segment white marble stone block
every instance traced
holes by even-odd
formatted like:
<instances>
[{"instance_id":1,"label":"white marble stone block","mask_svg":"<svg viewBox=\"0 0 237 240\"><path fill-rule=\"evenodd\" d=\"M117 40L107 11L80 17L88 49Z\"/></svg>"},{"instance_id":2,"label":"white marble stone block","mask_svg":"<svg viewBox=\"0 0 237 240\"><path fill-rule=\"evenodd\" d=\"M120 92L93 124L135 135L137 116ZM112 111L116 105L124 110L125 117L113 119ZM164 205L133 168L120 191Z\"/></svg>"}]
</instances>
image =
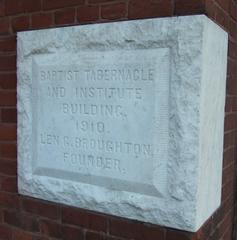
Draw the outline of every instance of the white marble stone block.
<instances>
[{"instance_id":1,"label":"white marble stone block","mask_svg":"<svg viewBox=\"0 0 237 240\"><path fill-rule=\"evenodd\" d=\"M228 35L222 29L205 16L192 16L141 20L32 31L18 33L17 63L18 67L17 105L18 111L18 186L20 194L123 217L189 231L196 231L213 213L220 206L221 192L225 96Z\"/></svg>"}]
</instances>

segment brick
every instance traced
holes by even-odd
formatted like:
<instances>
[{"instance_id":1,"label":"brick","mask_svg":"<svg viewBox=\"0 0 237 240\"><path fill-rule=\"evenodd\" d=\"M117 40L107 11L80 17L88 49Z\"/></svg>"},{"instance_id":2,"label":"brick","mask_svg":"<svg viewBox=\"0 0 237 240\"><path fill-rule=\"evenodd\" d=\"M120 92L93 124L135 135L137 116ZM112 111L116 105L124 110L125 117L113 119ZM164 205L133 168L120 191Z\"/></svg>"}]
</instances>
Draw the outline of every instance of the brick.
<instances>
[{"instance_id":1,"label":"brick","mask_svg":"<svg viewBox=\"0 0 237 240\"><path fill-rule=\"evenodd\" d=\"M14 55L12 56L0 56L0 71L15 71L16 69L16 56Z\"/></svg>"},{"instance_id":2,"label":"brick","mask_svg":"<svg viewBox=\"0 0 237 240\"><path fill-rule=\"evenodd\" d=\"M119 237L109 236L105 236L105 239L103 240L125 240ZM97 240L97 238L94 239ZM86 240L87 240L87 239L86 238ZM92 240L92 239L91 238L91 240ZM99 240L100 240L100 239L99 238Z\"/></svg>"},{"instance_id":3,"label":"brick","mask_svg":"<svg viewBox=\"0 0 237 240\"><path fill-rule=\"evenodd\" d=\"M164 229L158 226L150 225L143 225L143 228L142 226L141 231L142 239L147 240L152 240L161 239L159 240L165 239L165 234Z\"/></svg>"},{"instance_id":4,"label":"brick","mask_svg":"<svg viewBox=\"0 0 237 240\"><path fill-rule=\"evenodd\" d=\"M5 16L5 4L4 0L0 0L0 17Z\"/></svg>"},{"instance_id":5,"label":"brick","mask_svg":"<svg viewBox=\"0 0 237 240\"><path fill-rule=\"evenodd\" d=\"M231 112L232 108L232 97L226 97L225 107L225 111L226 113Z\"/></svg>"},{"instance_id":6,"label":"brick","mask_svg":"<svg viewBox=\"0 0 237 240\"><path fill-rule=\"evenodd\" d=\"M196 240L207 239L208 237L211 233L213 229L213 223L211 219L207 219L209 220L201 227L196 234L196 238L193 238ZM173 233L175 232L171 233L171 236L176 233Z\"/></svg>"},{"instance_id":7,"label":"brick","mask_svg":"<svg viewBox=\"0 0 237 240\"><path fill-rule=\"evenodd\" d=\"M237 76L229 76L227 79L227 90L226 88L227 94L231 95L235 95L237 91Z\"/></svg>"},{"instance_id":8,"label":"brick","mask_svg":"<svg viewBox=\"0 0 237 240\"><path fill-rule=\"evenodd\" d=\"M225 118L225 131L233 130L233 129L237 128L237 114L233 114L235 113L231 114L228 114Z\"/></svg>"},{"instance_id":9,"label":"brick","mask_svg":"<svg viewBox=\"0 0 237 240\"><path fill-rule=\"evenodd\" d=\"M175 0L175 15L181 15L194 14L198 14L205 13L205 5L204 0L191 0L193 1L187 0Z\"/></svg>"},{"instance_id":10,"label":"brick","mask_svg":"<svg viewBox=\"0 0 237 240\"><path fill-rule=\"evenodd\" d=\"M6 8L5 6L6 9L5 10L7 15L9 15L19 13L23 11L22 1L20 0L5 0L5 4Z\"/></svg>"},{"instance_id":11,"label":"brick","mask_svg":"<svg viewBox=\"0 0 237 240\"><path fill-rule=\"evenodd\" d=\"M19 209L19 202L18 198L16 194L7 193L3 192L0 192L0 206L3 207L13 209ZM4 213L4 223L5 221L5 211Z\"/></svg>"},{"instance_id":12,"label":"brick","mask_svg":"<svg viewBox=\"0 0 237 240\"><path fill-rule=\"evenodd\" d=\"M135 240L155 240L159 239L160 240L164 240L165 238L165 234L164 229L163 229L158 226L141 224L141 223L130 221L131 222L118 219L111 219L109 224L110 228L110 235L113 235L125 238L131 238Z\"/></svg>"},{"instance_id":13,"label":"brick","mask_svg":"<svg viewBox=\"0 0 237 240\"><path fill-rule=\"evenodd\" d=\"M127 13L127 7L125 3L114 3L116 4L102 5L101 8L101 17L104 19L111 20L122 19L126 17Z\"/></svg>"},{"instance_id":14,"label":"brick","mask_svg":"<svg viewBox=\"0 0 237 240\"><path fill-rule=\"evenodd\" d=\"M228 76L232 75L237 76L237 61L233 60L229 58L228 60L228 64L227 71Z\"/></svg>"},{"instance_id":15,"label":"brick","mask_svg":"<svg viewBox=\"0 0 237 240\"><path fill-rule=\"evenodd\" d=\"M233 42L234 41L229 41L228 50L228 56L232 58L233 59L237 60L237 43Z\"/></svg>"},{"instance_id":16,"label":"brick","mask_svg":"<svg viewBox=\"0 0 237 240\"><path fill-rule=\"evenodd\" d=\"M15 177L8 177L6 178L2 181L1 186L2 191L8 192L17 193L17 178Z\"/></svg>"},{"instance_id":17,"label":"brick","mask_svg":"<svg viewBox=\"0 0 237 240\"><path fill-rule=\"evenodd\" d=\"M80 229L68 226L62 226L62 239L69 240L77 240L84 239L84 232Z\"/></svg>"},{"instance_id":18,"label":"brick","mask_svg":"<svg viewBox=\"0 0 237 240\"><path fill-rule=\"evenodd\" d=\"M237 39L237 33L236 28L237 30L237 22L236 22L232 20L230 22L230 34L236 41Z\"/></svg>"},{"instance_id":19,"label":"brick","mask_svg":"<svg viewBox=\"0 0 237 240\"><path fill-rule=\"evenodd\" d=\"M16 139L16 125L6 125L0 124L0 141L15 141Z\"/></svg>"},{"instance_id":20,"label":"brick","mask_svg":"<svg viewBox=\"0 0 237 240\"><path fill-rule=\"evenodd\" d=\"M27 212L30 213L38 215L44 217L54 219L59 219L60 216L59 207L53 204L46 203L40 202L37 200L27 199L23 199L22 202L22 209Z\"/></svg>"},{"instance_id":21,"label":"brick","mask_svg":"<svg viewBox=\"0 0 237 240\"><path fill-rule=\"evenodd\" d=\"M21 220L23 220L19 217L19 213L15 212L16 211L11 211L5 210L4 213L4 222L7 224L17 227L21 227Z\"/></svg>"},{"instance_id":22,"label":"brick","mask_svg":"<svg viewBox=\"0 0 237 240\"><path fill-rule=\"evenodd\" d=\"M231 95L235 95L237 91L237 76L229 76L227 79L227 94Z\"/></svg>"},{"instance_id":23,"label":"brick","mask_svg":"<svg viewBox=\"0 0 237 240\"><path fill-rule=\"evenodd\" d=\"M222 183L222 185L226 184L232 180L230 179L234 180L232 179L235 173L235 169L234 165L231 165L227 167L223 170Z\"/></svg>"},{"instance_id":24,"label":"brick","mask_svg":"<svg viewBox=\"0 0 237 240\"><path fill-rule=\"evenodd\" d=\"M16 176L17 169L16 162L17 161L1 160L0 161L1 166L0 170L0 174L2 174L12 176Z\"/></svg>"},{"instance_id":25,"label":"brick","mask_svg":"<svg viewBox=\"0 0 237 240\"><path fill-rule=\"evenodd\" d=\"M150 17L159 17L172 16L173 12L173 5L171 0L162 0L158 1L150 0L145 1L143 0L131 0L129 3L129 11L128 15L129 19L145 18Z\"/></svg>"},{"instance_id":26,"label":"brick","mask_svg":"<svg viewBox=\"0 0 237 240\"><path fill-rule=\"evenodd\" d=\"M112 3L116 1L117 0L88 0L89 5L90 4L94 4L107 3Z\"/></svg>"},{"instance_id":27,"label":"brick","mask_svg":"<svg viewBox=\"0 0 237 240\"><path fill-rule=\"evenodd\" d=\"M10 227L8 226L7 226L0 224L0 239L3 240L12 240L12 231Z\"/></svg>"},{"instance_id":28,"label":"brick","mask_svg":"<svg viewBox=\"0 0 237 240\"><path fill-rule=\"evenodd\" d=\"M235 148L231 147L233 148L230 148L224 152L223 167L224 168L225 168L230 165L235 161Z\"/></svg>"},{"instance_id":29,"label":"brick","mask_svg":"<svg viewBox=\"0 0 237 240\"><path fill-rule=\"evenodd\" d=\"M87 22L93 22L98 20L99 18L99 7L97 6L82 6L77 9L77 18L78 22L82 23Z\"/></svg>"},{"instance_id":30,"label":"brick","mask_svg":"<svg viewBox=\"0 0 237 240\"><path fill-rule=\"evenodd\" d=\"M212 232L208 238L208 240L215 240L219 238L220 234L220 233L218 228L216 228L214 232Z\"/></svg>"},{"instance_id":31,"label":"brick","mask_svg":"<svg viewBox=\"0 0 237 240\"><path fill-rule=\"evenodd\" d=\"M226 11L228 12L229 10L229 6L230 0L216 0L216 1L221 7L222 8Z\"/></svg>"},{"instance_id":32,"label":"brick","mask_svg":"<svg viewBox=\"0 0 237 240\"><path fill-rule=\"evenodd\" d=\"M38 236L34 236L33 240L50 240L46 237L37 235ZM80 240L79 238L78 240Z\"/></svg>"},{"instance_id":33,"label":"brick","mask_svg":"<svg viewBox=\"0 0 237 240\"><path fill-rule=\"evenodd\" d=\"M2 118L2 122L5 123L16 123L17 121L17 114L16 109L2 109L2 113L1 114Z\"/></svg>"},{"instance_id":34,"label":"brick","mask_svg":"<svg viewBox=\"0 0 237 240\"><path fill-rule=\"evenodd\" d=\"M235 112L237 111L237 97L233 97L232 100L232 111Z\"/></svg>"},{"instance_id":35,"label":"brick","mask_svg":"<svg viewBox=\"0 0 237 240\"><path fill-rule=\"evenodd\" d=\"M16 49L16 37L8 37L6 38L1 38L0 41L0 52L12 52L14 51L15 53Z\"/></svg>"},{"instance_id":36,"label":"brick","mask_svg":"<svg viewBox=\"0 0 237 240\"><path fill-rule=\"evenodd\" d=\"M216 22L220 25L227 31L229 30L230 26L230 18L228 14L221 8L220 7L216 7L215 10L215 18Z\"/></svg>"},{"instance_id":37,"label":"brick","mask_svg":"<svg viewBox=\"0 0 237 240\"><path fill-rule=\"evenodd\" d=\"M128 240L123 238L113 236L103 235L105 236L104 237L103 240ZM92 238L91 240L97 240L97 239L98 238ZM90 236L95 237L96 235L92 236L94 235L90 235ZM103 237L103 236L102 234L101 236L99 235L97 236L102 237ZM99 240L101 240L99 237L98 239ZM87 239L89 240L91 239ZM157 240L159 240L158 238Z\"/></svg>"},{"instance_id":38,"label":"brick","mask_svg":"<svg viewBox=\"0 0 237 240\"><path fill-rule=\"evenodd\" d=\"M75 18L76 12L75 8L68 8L70 9L66 9L60 10L55 12L55 24L70 24L75 23Z\"/></svg>"},{"instance_id":39,"label":"brick","mask_svg":"<svg viewBox=\"0 0 237 240\"><path fill-rule=\"evenodd\" d=\"M51 13L42 13L44 12L40 13L32 14L31 20L32 28L46 28L52 26L53 22L53 14Z\"/></svg>"},{"instance_id":40,"label":"brick","mask_svg":"<svg viewBox=\"0 0 237 240\"><path fill-rule=\"evenodd\" d=\"M68 7L80 5L83 5L85 2L85 0L43 0L43 8L47 10L52 9L53 9Z\"/></svg>"},{"instance_id":41,"label":"brick","mask_svg":"<svg viewBox=\"0 0 237 240\"><path fill-rule=\"evenodd\" d=\"M0 89L0 106L16 106L16 101L17 103L16 96L16 92L14 91L1 91Z\"/></svg>"},{"instance_id":42,"label":"brick","mask_svg":"<svg viewBox=\"0 0 237 240\"><path fill-rule=\"evenodd\" d=\"M0 20L0 35L5 35L10 33L10 23L9 18L5 17L1 17Z\"/></svg>"},{"instance_id":43,"label":"brick","mask_svg":"<svg viewBox=\"0 0 237 240\"><path fill-rule=\"evenodd\" d=\"M232 239L232 229L231 225L227 227L225 232L224 233L222 238L220 239L227 240L225 239L229 240L227 239Z\"/></svg>"},{"instance_id":44,"label":"brick","mask_svg":"<svg viewBox=\"0 0 237 240\"><path fill-rule=\"evenodd\" d=\"M225 214L224 214L225 216L228 212L233 211L234 211L234 207L233 209L234 203L233 205L236 193L236 189L235 188L233 189L234 191L230 192L228 195L224 196L222 196L222 202L223 208L225 212ZM225 218L226 217L223 217L221 221L220 222ZM225 186L224 184L223 189Z\"/></svg>"},{"instance_id":45,"label":"brick","mask_svg":"<svg viewBox=\"0 0 237 240\"><path fill-rule=\"evenodd\" d=\"M125 240L119 237L109 236L105 235L103 240ZM96 233L95 235L90 235L88 236L93 238L91 239L85 239L88 240L102 240L99 238L98 239L94 237L96 237ZM103 235L99 235L99 237L104 237L103 236Z\"/></svg>"},{"instance_id":46,"label":"brick","mask_svg":"<svg viewBox=\"0 0 237 240\"><path fill-rule=\"evenodd\" d=\"M25 15L27 16L22 16L16 17L12 19L12 26L13 32L22 31L29 29L30 25L30 20L29 16Z\"/></svg>"},{"instance_id":47,"label":"brick","mask_svg":"<svg viewBox=\"0 0 237 240\"><path fill-rule=\"evenodd\" d=\"M16 81L17 83L16 77L16 73L0 73L0 89L16 89Z\"/></svg>"},{"instance_id":48,"label":"brick","mask_svg":"<svg viewBox=\"0 0 237 240\"><path fill-rule=\"evenodd\" d=\"M8 224L22 229L27 231L34 232L39 232L39 224L37 219L22 213L13 211L4 211L4 222Z\"/></svg>"},{"instance_id":49,"label":"brick","mask_svg":"<svg viewBox=\"0 0 237 240\"><path fill-rule=\"evenodd\" d=\"M219 223L223 222L226 216L228 216L229 212L234 211L233 207L231 207L235 205L233 204L237 205L235 203L235 196L234 192L227 198L226 199L226 200L222 202L221 206L222 208L223 213L222 217L219 222Z\"/></svg>"},{"instance_id":50,"label":"brick","mask_svg":"<svg viewBox=\"0 0 237 240\"><path fill-rule=\"evenodd\" d=\"M35 1L29 0L22 0L23 11L29 13L37 11L40 11L42 7L41 4L41 0L33 0Z\"/></svg>"},{"instance_id":51,"label":"brick","mask_svg":"<svg viewBox=\"0 0 237 240\"><path fill-rule=\"evenodd\" d=\"M226 232L226 229L228 232L228 227L232 225L233 216L232 211L228 211L230 212L226 212L226 214L222 221L221 222L218 227L219 232L223 234L222 235ZM226 239L232 239L230 238L223 238Z\"/></svg>"},{"instance_id":52,"label":"brick","mask_svg":"<svg viewBox=\"0 0 237 240\"><path fill-rule=\"evenodd\" d=\"M234 132L227 132L229 133L225 133L224 136L224 148L226 149L230 147L233 147L235 144L235 140L234 142L235 136Z\"/></svg>"},{"instance_id":53,"label":"brick","mask_svg":"<svg viewBox=\"0 0 237 240\"><path fill-rule=\"evenodd\" d=\"M86 228L91 230L100 231L106 232L107 228L107 219L103 216L98 214L82 211L78 209L70 208L63 208L62 211L62 222L64 223L82 227L82 228Z\"/></svg>"},{"instance_id":54,"label":"brick","mask_svg":"<svg viewBox=\"0 0 237 240\"><path fill-rule=\"evenodd\" d=\"M103 234L101 234L93 232L86 232L85 239L86 240L107 240L106 236Z\"/></svg>"},{"instance_id":55,"label":"brick","mask_svg":"<svg viewBox=\"0 0 237 240\"><path fill-rule=\"evenodd\" d=\"M4 158L16 159L17 155L17 147L15 143L1 143L0 146L0 155L3 159Z\"/></svg>"},{"instance_id":56,"label":"brick","mask_svg":"<svg viewBox=\"0 0 237 240\"><path fill-rule=\"evenodd\" d=\"M213 226L217 226L221 221L224 217L225 213L224 208L222 206L224 205L221 205L216 211L213 215Z\"/></svg>"},{"instance_id":57,"label":"brick","mask_svg":"<svg viewBox=\"0 0 237 240\"><path fill-rule=\"evenodd\" d=\"M118 219L111 219L109 225L109 231L110 235L113 235L130 239L130 238L138 240L141 236L140 231L138 231L141 226L140 224L135 224L134 222L130 221L125 221Z\"/></svg>"},{"instance_id":58,"label":"brick","mask_svg":"<svg viewBox=\"0 0 237 240\"><path fill-rule=\"evenodd\" d=\"M2 222L3 224L3 211L4 210L0 209L0 226L1 224Z\"/></svg>"},{"instance_id":59,"label":"brick","mask_svg":"<svg viewBox=\"0 0 237 240\"><path fill-rule=\"evenodd\" d=\"M14 229L13 234L13 239L11 240L33 240L33 235L27 232L23 231L20 229Z\"/></svg>"},{"instance_id":60,"label":"brick","mask_svg":"<svg viewBox=\"0 0 237 240\"><path fill-rule=\"evenodd\" d=\"M233 0L231 0L230 7L230 13L232 17L233 17L236 22L237 20L237 2Z\"/></svg>"},{"instance_id":61,"label":"brick","mask_svg":"<svg viewBox=\"0 0 237 240\"><path fill-rule=\"evenodd\" d=\"M210 18L214 20L215 18L215 11L217 7L214 1L212 0L206 0L205 3L206 9L206 13L208 16Z\"/></svg>"},{"instance_id":62,"label":"brick","mask_svg":"<svg viewBox=\"0 0 237 240\"><path fill-rule=\"evenodd\" d=\"M222 188L222 193L221 197L222 195L222 200L221 200L222 202L226 200L227 198L231 196L231 194L233 194L235 187L235 181L229 181L227 185L226 183Z\"/></svg>"},{"instance_id":63,"label":"brick","mask_svg":"<svg viewBox=\"0 0 237 240\"><path fill-rule=\"evenodd\" d=\"M50 237L57 238L61 238L62 236L62 230L61 225L57 223L52 221L51 221L44 220L40 221L40 226L41 232L42 234L47 236Z\"/></svg>"},{"instance_id":64,"label":"brick","mask_svg":"<svg viewBox=\"0 0 237 240\"><path fill-rule=\"evenodd\" d=\"M178 231L172 230L168 230L166 234L166 240L191 240L193 236L193 234L180 231L176 230Z\"/></svg>"},{"instance_id":65,"label":"brick","mask_svg":"<svg viewBox=\"0 0 237 240\"><path fill-rule=\"evenodd\" d=\"M7 15L12 15L20 13L28 13L38 11L42 10L41 9L41 0L33 0L35 1L29 0L4 0L6 1L6 5L5 10Z\"/></svg>"}]
</instances>

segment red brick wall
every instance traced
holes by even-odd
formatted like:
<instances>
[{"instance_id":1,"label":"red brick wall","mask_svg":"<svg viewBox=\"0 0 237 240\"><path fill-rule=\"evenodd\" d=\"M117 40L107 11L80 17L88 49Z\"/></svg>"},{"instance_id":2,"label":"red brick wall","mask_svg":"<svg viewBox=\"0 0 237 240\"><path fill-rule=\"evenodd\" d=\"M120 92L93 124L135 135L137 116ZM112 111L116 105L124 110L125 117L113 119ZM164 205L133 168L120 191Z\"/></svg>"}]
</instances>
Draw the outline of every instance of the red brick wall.
<instances>
[{"instance_id":1,"label":"red brick wall","mask_svg":"<svg viewBox=\"0 0 237 240\"><path fill-rule=\"evenodd\" d=\"M231 240L235 222L237 223L237 218L234 218L234 214L237 210L235 177L237 176L235 168L236 156L237 108L237 0L231 0L107 0L0 0L0 240L45 240L54 239L77 240L186 240ZM17 184L16 169L17 165L16 142L16 37L16 31L53 27L58 26L143 18L171 16L176 15L198 14L205 13L226 29L229 33L229 50L225 129L222 205L198 233L194 234L184 232L104 215L24 197L17 195Z\"/></svg>"}]
</instances>

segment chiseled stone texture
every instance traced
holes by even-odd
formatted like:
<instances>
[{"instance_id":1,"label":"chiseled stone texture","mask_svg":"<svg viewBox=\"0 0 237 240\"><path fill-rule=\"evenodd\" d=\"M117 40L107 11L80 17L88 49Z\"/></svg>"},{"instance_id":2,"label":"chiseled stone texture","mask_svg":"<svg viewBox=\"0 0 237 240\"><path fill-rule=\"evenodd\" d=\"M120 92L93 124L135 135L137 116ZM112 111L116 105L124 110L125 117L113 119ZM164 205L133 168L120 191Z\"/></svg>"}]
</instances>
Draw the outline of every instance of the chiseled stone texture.
<instances>
[{"instance_id":1,"label":"chiseled stone texture","mask_svg":"<svg viewBox=\"0 0 237 240\"><path fill-rule=\"evenodd\" d=\"M228 35L223 30L205 16L192 16L142 20L61 28L18 33L18 87L17 91L18 101L18 187L21 194L123 217L189 231L197 231L220 205L221 191L225 95ZM71 113L66 103L70 102L91 106L92 99L75 99L74 90L83 86L105 88L109 87L137 89L131 98L119 100L114 97L102 101L97 95L96 104L118 104L120 111L117 115L107 117L100 113L85 118L85 112ZM94 152L81 146L75 151L75 140L77 136L86 138L97 139L102 136L106 139L123 143L119 153L114 150L102 152L95 147ZM78 160L72 160L71 151L80 154L94 154L113 158L106 163L89 163L87 159L83 164ZM130 76L130 82L110 82L119 76L111 75L114 68L114 74L123 68L133 72L135 80ZM108 76L98 82L98 75L93 86L88 70L102 69L109 68ZM99 133L91 133L89 128L84 129L84 122L80 125L80 119L94 122L96 118L100 120ZM56 87L61 87L57 98L49 91ZM142 153L141 149L144 143L152 149L150 153L147 149ZM131 142L131 150L125 148L125 141ZM69 74L76 69L80 72L78 76ZM74 127L79 124L78 135ZM60 71L63 71L64 79L61 79ZM108 131L104 132L103 125Z\"/></svg>"}]
</instances>

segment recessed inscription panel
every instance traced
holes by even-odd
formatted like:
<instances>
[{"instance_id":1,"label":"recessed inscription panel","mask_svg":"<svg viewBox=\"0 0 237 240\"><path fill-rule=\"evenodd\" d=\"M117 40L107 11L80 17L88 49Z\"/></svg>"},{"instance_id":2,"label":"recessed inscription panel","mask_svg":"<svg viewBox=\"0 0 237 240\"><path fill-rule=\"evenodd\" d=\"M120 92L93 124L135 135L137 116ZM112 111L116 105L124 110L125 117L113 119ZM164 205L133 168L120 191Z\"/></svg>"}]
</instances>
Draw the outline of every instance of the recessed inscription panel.
<instances>
[{"instance_id":1,"label":"recessed inscription panel","mask_svg":"<svg viewBox=\"0 0 237 240\"><path fill-rule=\"evenodd\" d=\"M52 55L52 65L44 65L44 57L35 57L33 65L33 90L34 100L33 119L34 123L33 127L34 139L34 170L35 174L62 178L107 187L111 189L138 192L142 192L149 195L161 196L165 192L166 172L166 166L168 134L169 60L169 49L164 49L119 51L82 53L82 55L72 57L63 65L60 58Z\"/></svg>"}]
</instances>

